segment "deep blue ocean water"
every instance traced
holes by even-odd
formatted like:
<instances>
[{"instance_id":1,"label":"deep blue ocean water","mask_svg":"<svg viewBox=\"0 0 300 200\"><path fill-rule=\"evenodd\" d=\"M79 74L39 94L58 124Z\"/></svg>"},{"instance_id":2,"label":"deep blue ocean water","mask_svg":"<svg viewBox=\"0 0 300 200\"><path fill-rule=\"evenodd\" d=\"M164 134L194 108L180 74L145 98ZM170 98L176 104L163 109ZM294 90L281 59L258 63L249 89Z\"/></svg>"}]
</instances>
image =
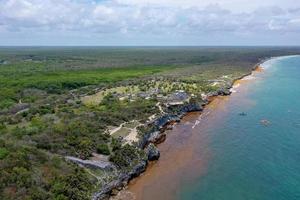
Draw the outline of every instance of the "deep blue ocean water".
<instances>
[{"instance_id":1,"label":"deep blue ocean water","mask_svg":"<svg viewBox=\"0 0 300 200\"><path fill-rule=\"evenodd\" d=\"M223 120L219 120L208 130L209 134L209 143L210 151L212 155L208 163L206 172L193 181L185 183L181 188L179 194L179 199L190 200L264 200L296 200L300 199L300 57L284 57L270 60L263 64L265 68L264 72L259 75L257 79L251 81L247 86L247 93L242 97L252 104L247 106L243 103L236 101L228 106L229 108ZM238 115L242 112L246 113L246 116ZM260 121L264 119L265 125Z\"/></svg>"}]
</instances>

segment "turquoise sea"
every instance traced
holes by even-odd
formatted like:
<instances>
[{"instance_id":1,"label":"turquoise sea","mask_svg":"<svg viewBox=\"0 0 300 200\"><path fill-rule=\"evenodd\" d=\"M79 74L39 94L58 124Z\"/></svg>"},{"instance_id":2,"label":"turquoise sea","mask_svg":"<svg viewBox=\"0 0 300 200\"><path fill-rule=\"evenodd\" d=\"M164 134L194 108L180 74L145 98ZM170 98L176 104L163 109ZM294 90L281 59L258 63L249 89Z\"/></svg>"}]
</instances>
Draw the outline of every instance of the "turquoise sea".
<instances>
[{"instance_id":1,"label":"turquoise sea","mask_svg":"<svg viewBox=\"0 0 300 200\"><path fill-rule=\"evenodd\" d=\"M290 200L296 200L300 199L300 56L291 56L287 57L274 58L262 64L264 71L249 78L248 82L239 87L226 107L226 112L212 125L208 126L206 135L210 156L207 162L206 170L198 176L196 175L192 180L186 181L179 188L176 195L178 199L189 200ZM244 90L240 95L238 90Z\"/></svg>"}]
</instances>

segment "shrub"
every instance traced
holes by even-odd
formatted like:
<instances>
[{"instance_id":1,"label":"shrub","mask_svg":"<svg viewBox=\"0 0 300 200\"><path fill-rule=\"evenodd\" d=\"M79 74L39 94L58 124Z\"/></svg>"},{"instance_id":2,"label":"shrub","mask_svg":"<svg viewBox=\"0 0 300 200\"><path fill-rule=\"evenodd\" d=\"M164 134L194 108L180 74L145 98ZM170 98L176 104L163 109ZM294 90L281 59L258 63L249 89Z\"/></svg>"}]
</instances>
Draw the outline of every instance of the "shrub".
<instances>
[{"instance_id":1,"label":"shrub","mask_svg":"<svg viewBox=\"0 0 300 200\"><path fill-rule=\"evenodd\" d=\"M97 153L106 155L110 155L110 151L108 145L104 143L97 145Z\"/></svg>"},{"instance_id":2,"label":"shrub","mask_svg":"<svg viewBox=\"0 0 300 200\"><path fill-rule=\"evenodd\" d=\"M92 152L92 147L93 149L92 145L93 145L91 140L89 138L85 137L83 138L81 138L81 140L77 148L79 153L80 157L84 159L89 158L87 157L91 156Z\"/></svg>"},{"instance_id":3,"label":"shrub","mask_svg":"<svg viewBox=\"0 0 300 200\"><path fill-rule=\"evenodd\" d=\"M113 155L110 156L110 161L117 165L120 168L124 168L128 167L132 164L135 159L138 159L139 155L137 149L134 147L130 145L126 144L125 146L121 147L114 152Z\"/></svg>"},{"instance_id":4,"label":"shrub","mask_svg":"<svg viewBox=\"0 0 300 200\"><path fill-rule=\"evenodd\" d=\"M0 149L0 160L5 158L9 153L9 152L6 148L2 147Z\"/></svg>"},{"instance_id":5,"label":"shrub","mask_svg":"<svg viewBox=\"0 0 300 200\"><path fill-rule=\"evenodd\" d=\"M0 130L5 130L6 129L6 125L5 124L0 122Z\"/></svg>"},{"instance_id":6,"label":"shrub","mask_svg":"<svg viewBox=\"0 0 300 200\"><path fill-rule=\"evenodd\" d=\"M81 200L87 200L91 198L90 195L91 197L90 191L92 187L92 183L89 179L86 173L81 169L76 168L73 173L70 174L66 176L60 178L55 181L56 182L52 184L52 193L54 194L55 198L55 199L66 200L64 199Z\"/></svg>"},{"instance_id":7,"label":"shrub","mask_svg":"<svg viewBox=\"0 0 300 200\"><path fill-rule=\"evenodd\" d=\"M119 150L121 147L121 142L118 140L114 138L112 138L112 143L111 144L113 152L114 151Z\"/></svg>"}]
</instances>

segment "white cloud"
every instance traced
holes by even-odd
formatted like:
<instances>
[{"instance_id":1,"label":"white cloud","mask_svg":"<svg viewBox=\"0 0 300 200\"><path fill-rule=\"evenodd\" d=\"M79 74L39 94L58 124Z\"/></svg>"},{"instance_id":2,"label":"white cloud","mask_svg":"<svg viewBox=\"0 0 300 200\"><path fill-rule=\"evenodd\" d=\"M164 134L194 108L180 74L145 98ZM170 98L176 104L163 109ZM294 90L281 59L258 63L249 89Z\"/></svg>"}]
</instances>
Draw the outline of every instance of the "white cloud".
<instances>
[{"instance_id":1,"label":"white cloud","mask_svg":"<svg viewBox=\"0 0 300 200\"><path fill-rule=\"evenodd\" d=\"M290 7L296 4L299 4L298 0L263 0L114 0L114 1L119 3L120 4L136 6L136 5L143 6L158 6L175 7L188 8L192 7L203 8L209 5L211 5L215 4L219 5L223 8L228 9L234 12L245 12L252 11L259 8L260 7L264 7L277 6L285 9Z\"/></svg>"},{"instance_id":2,"label":"white cloud","mask_svg":"<svg viewBox=\"0 0 300 200\"><path fill-rule=\"evenodd\" d=\"M49 34L57 32L63 33L64 31L70 33L87 35L94 34L140 35L141 37L145 34L178 35L184 36L204 34L208 35L213 34L231 33L234 35L257 34L257 32L272 33L293 32L300 31L300 2L293 0L267 0L263 1L259 0L184 0L112 0L100 1L78 0L0 0L0 34L6 32L21 32L28 33L32 32Z\"/></svg>"}]
</instances>

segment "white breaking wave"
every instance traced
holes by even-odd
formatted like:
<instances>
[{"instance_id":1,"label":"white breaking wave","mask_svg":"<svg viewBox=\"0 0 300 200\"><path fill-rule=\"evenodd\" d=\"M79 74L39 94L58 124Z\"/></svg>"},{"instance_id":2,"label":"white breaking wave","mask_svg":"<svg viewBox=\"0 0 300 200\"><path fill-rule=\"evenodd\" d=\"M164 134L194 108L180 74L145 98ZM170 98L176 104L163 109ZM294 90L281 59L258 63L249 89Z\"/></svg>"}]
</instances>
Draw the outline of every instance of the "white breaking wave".
<instances>
[{"instance_id":1,"label":"white breaking wave","mask_svg":"<svg viewBox=\"0 0 300 200\"><path fill-rule=\"evenodd\" d=\"M251 75L244 77L243 80L251 80L255 79L255 76Z\"/></svg>"},{"instance_id":2,"label":"white breaking wave","mask_svg":"<svg viewBox=\"0 0 300 200\"><path fill-rule=\"evenodd\" d=\"M271 58L264 62L260 65L263 69L267 69L269 68L277 62L280 61L291 58L295 57L299 57L300 55L288 55L290 56L285 56L271 57Z\"/></svg>"}]
</instances>

